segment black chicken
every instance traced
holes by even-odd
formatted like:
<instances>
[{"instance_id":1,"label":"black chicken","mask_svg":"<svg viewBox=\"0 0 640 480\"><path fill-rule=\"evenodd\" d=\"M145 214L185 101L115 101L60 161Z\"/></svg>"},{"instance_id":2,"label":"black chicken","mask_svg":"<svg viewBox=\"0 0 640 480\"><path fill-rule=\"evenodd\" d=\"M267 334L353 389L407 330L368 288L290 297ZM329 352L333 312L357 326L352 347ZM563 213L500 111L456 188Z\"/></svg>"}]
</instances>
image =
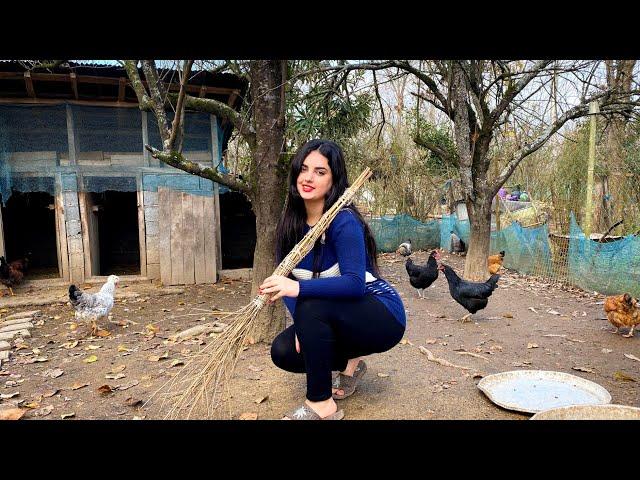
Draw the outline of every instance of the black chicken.
<instances>
[{"instance_id":1,"label":"black chicken","mask_svg":"<svg viewBox=\"0 0 640 480\"><path fill-rule=\"evenodd\" d=\"M450 266L444 264L440 264L438 269L444 272L448 282L451 296L470 313L462 317L461 321L464 322L473 314L487 306L489 297L497 286L500 275L494 274L485 282L472 282L461 279Z\"/></svg>"},{"instance_id":2,"label":"black chicken","mask_svg":"<svg viewBox=\"0 0 640 480\"><path fill-rule=\"evenodd\" d=\"M439 254L437 250L433 250L430 255L426 265L422 266L414 264L411 258L407 259L406 264L406 268L409 278L410 283L416 290L421 298L423 298L424 289L428 288L439 276L438 267Z\"/></svg>"}]
</instances>

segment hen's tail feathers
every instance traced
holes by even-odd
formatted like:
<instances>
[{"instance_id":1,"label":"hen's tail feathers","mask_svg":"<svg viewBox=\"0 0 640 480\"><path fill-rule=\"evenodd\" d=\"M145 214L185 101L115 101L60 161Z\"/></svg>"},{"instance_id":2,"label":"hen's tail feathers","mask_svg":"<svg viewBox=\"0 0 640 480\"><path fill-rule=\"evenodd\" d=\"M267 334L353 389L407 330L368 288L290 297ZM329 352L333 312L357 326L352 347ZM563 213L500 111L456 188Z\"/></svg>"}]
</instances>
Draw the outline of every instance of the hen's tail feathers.
<instances>
[{"instance_id":1,"label":"hen's tail feathers","mask_svg":"<svg viewBox=\"0 0 640 480\"><path fill-rule=\"evenodd\" d=\"M78 298L82 293L80 289L78 289L73 283L69 288L69 299L70 299L72 303L77 302Z\"/></svg>"}]
</instances>

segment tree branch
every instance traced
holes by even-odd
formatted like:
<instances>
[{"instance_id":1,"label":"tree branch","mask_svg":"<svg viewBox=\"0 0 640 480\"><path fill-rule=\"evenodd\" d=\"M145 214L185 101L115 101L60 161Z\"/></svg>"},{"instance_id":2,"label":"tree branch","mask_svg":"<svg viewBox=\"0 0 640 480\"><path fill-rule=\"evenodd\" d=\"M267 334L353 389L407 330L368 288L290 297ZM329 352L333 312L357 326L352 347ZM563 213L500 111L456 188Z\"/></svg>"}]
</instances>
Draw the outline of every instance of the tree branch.
<instances>
[{"instance_id":1,"label":"tree branch","mask_svg":"<svg viewBox=\"0 0 640 480\"><path fill-rule=\"evenodd\" d=\"M163 142L163 149L167 151L171 150L171 146L169 143L170 135L165 108L165 97L162 96L159 86L158 87L159 81L156 68L155 67L155 61L151 60L142 60L142 67L146 78L147 84L152 102L153 109L155 113L161 138Z\"/></svg>"},{"instance_id":2,"label":"tree branch","mask_svg":"<svg viewBox=\"0 0 640 480\"><path fill-rule=\"evenodd\" d=\"M145 88L139 76L137 66L137 60L126 60L122 63L126 71L132 86L137 96L139 105L141 110L149 110L153 109L153 104L147 93Z\"/></svg>"},{"instance_id":3,"label":"tree branch","mask_svg":"<svg viewBox=\"0 0 640 480\"><path fill-rule=\"evenodd\" d=\"M413 137L413 141L418 145L422 147L426 148L430 150L443 159L451 163L457 167L459 167L458 160L448 152L436 144L428 140L423 138L417 134Z\"/></svg>"},{"instance_id":4,"label":"tree branch","mask_svg":"<svg viewBox=\"0 0 640 480\"><path fill-rule=\"evenodd\" d=\"M509 106L513 100L532 80L538 76L540 72L553 62L553 60L543 60L536 63L536 64L530 71L525 74L516 82L510 85L498 105L491 113L485 128L491 129L495 124L503 113Z\"/></svg>"},{"instance_id":5,"label":"tree branch","mask_svg":"<svg viewBox=\"0 0 640 480\"><path fill-rule=\"evenodd\" d=\"M171 132L169 140L169 149L175 149L174 145L183 117L184 106L183 105L186 91L185 88L194 60L189 60L185 63L180 84L180 89L177 100L174 119L172 123ZM182 149L176 149L179 151Z\"/></svg>"},{"instance_id":6,"label":"tree branch","mask_svg":"<svg viewBox=\"0 0 640 480\"><path fill-rule=\"evenodd\" d=\"M213 99L193 97L189 95L185 95L185 107L198 111L210 113L225 119L231 122L248 144L251 149L255 148L256 140L256 133L252 126L243 119L242 115L229 106L222 102ZM169 94L169 98L173 101L177 100L177 94Z\"/></svg>"},{"instance_id":7,"label":"tree branch","mask_svg":"<svg viewBox=\"0 0 640 480\"><path fill-rule=\"evenodd\" d=\"M207 167L203 168L198 164L186 159L181 153L176 151L164 152L157 149L149 145L144 146L150 152L153 157L162 161L167 164L191 174L212 180L217 183L222 184L234 190L244 194L251 199L254 193L247 184L241 182L231 175L218 172L211 168Z\"/></svg>"}]
</instances>

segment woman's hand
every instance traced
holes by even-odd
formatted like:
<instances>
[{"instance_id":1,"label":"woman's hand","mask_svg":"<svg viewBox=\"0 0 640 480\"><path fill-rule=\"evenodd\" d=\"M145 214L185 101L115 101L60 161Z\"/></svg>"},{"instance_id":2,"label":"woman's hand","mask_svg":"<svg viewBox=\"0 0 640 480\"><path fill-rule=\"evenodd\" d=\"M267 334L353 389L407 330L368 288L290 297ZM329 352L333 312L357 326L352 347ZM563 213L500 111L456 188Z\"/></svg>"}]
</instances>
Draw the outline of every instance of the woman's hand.
<instances>
[{"instance_id":1,"label":"woman's hand","mask_svg":"<svg viewBox=\"0 0 640 480\"><path fill-rule=\"evenodd\" d=\"M276 292L269 300L269 304L280 298L285 296L294 298L298 296L299 292L299 282L280 275L272 275L264 280L264 281L259 287L259 293L262 294Z\"/></svg>"},{"instance_id":2,"label":"woman's hand","mask_svg":"<svg viewBox=\"0 0 640 480\"><path fill-rule=\"evenodd\" d=\"M297 334L294 334L295 338L295 346L297 353L300 353L300 344L298 339Z\"/></svg>"}]
</instances>

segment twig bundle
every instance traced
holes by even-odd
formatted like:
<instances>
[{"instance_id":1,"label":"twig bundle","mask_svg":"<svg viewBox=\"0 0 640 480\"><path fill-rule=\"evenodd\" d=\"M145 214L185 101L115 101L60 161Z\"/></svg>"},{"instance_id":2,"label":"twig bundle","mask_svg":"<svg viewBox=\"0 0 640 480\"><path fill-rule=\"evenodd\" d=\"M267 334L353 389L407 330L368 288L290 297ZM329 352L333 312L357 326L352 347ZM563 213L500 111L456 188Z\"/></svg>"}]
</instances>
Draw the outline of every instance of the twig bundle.
<instances>
[{"instance_id":1,"label":"twig bundle","mask_svg":"<svg viewBox=\"0 0 640 480\"><path fill-rule=\"evenodd\" d=\"M179 373L161 387L146 403L159 393L163 391L161 408L164 412L165 403L171 404L165 418L170 419L190 418L197 406L206 407L206 415L210 418L219 401L219 387L223 379L228 380L232 374L246 339L254 327L254 321L271 294L262 294L256 296L249 304L238 310L227 314L225 318L230 319L230 324L217 338L215 342L210 343L195 353ZM342 207L350 203L357 191L373 173L367 167L355 181L295 246L274 271L273 275L288 276L295 266L312 250L315 243L327 229Z\"/></svg>"}]
</instances>

